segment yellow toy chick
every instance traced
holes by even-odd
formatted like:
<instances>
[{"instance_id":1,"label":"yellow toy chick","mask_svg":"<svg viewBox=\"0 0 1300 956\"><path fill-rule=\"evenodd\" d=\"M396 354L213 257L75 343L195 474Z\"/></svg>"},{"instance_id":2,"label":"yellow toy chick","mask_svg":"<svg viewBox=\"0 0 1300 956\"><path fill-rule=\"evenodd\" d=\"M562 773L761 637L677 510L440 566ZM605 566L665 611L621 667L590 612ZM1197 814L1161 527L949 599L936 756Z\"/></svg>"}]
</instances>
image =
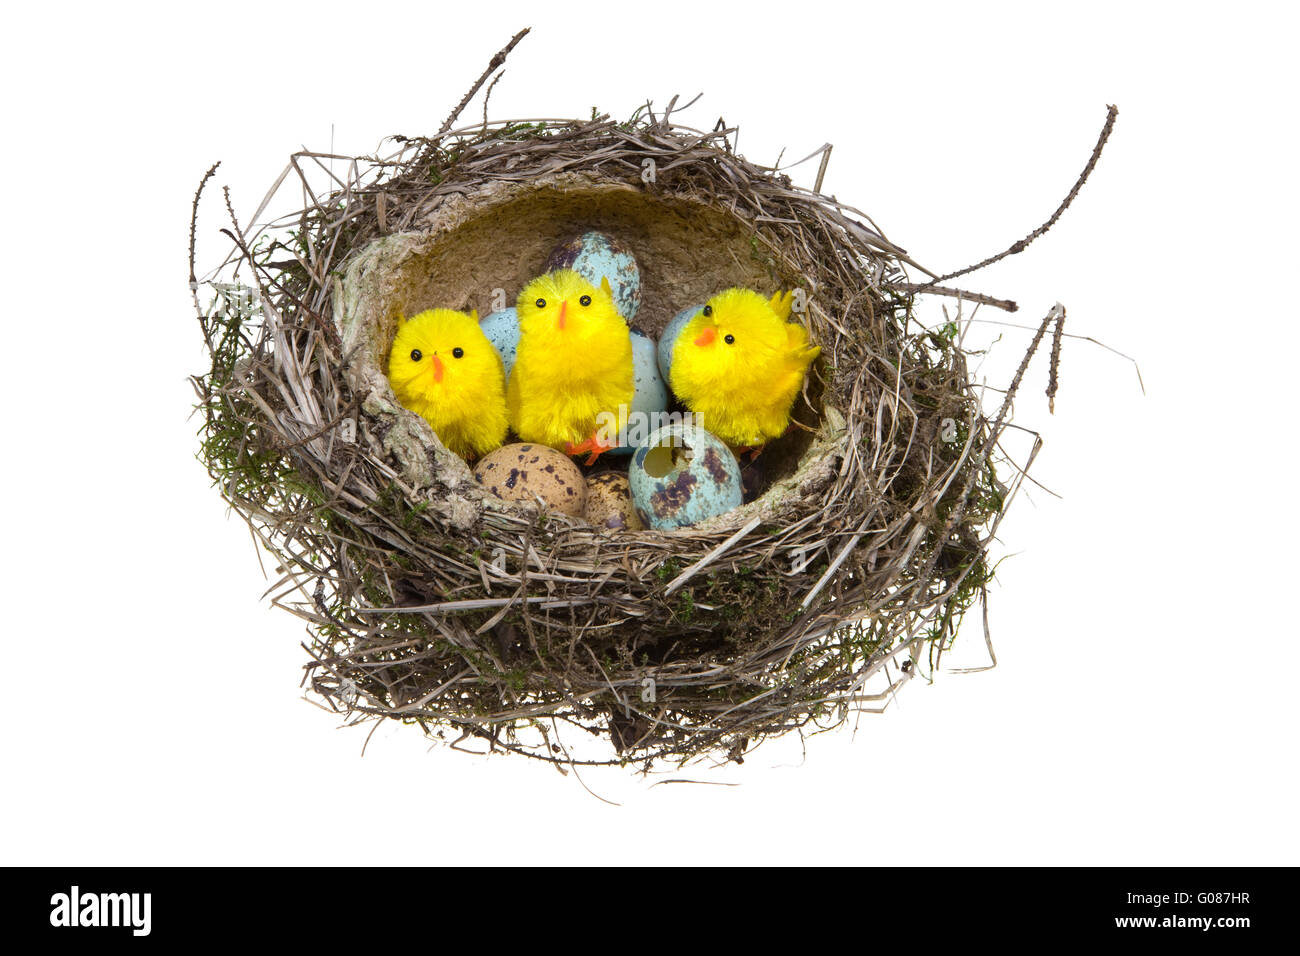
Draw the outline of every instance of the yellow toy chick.
<instances>
[{"instance_id":1,"label":"yellow toy chick","mask_svg":"<svg viewBox=\"0 0 1300 956\"><path fill-rule=\"evenodd\" d=\"M758 451L767 442L783 434L788 427L793 402L801 390L808 367L821 351L810 343L807 331L800 325L788 322L793 294L777 292L769 301L750 289L732 288L715 295L681 330L673 347L669 384L681 403L701 418L700 425L734 447Z\"/></svg>"},{"instance_id":2,"label":"yellow toy chick","mask_svg":"<svg viewBox=\"0 0 1300 956\"><path fill-rule=\"evenodd\" d=\"M522 441L548 445L571 455L590 452L587 464L592 464L602 452L617 446L617 435L610 433L623 427L634 396L633 354L629 329L615 307L608 279L603 278L599 289L573 270L558 270L530 281L521 292L517 304L520 334L516 360L506 391L510 424Z\"/></svg>"},{"instance_id":3,"label":"yellow toy chick","mask_svg":"<svg viewBox=\"0 0 1300 956\"><path fill-rule=\"evenodd\" d=\"M406 407L426 419L442 443L454 453L468 460L496 449L504 443L508 427L505 400L505 383L502 359L478 325L477 311L468 314L448 309L430 309L400 323L389 357L389 378L397 398Z\"/></svg>"}]
</instances>

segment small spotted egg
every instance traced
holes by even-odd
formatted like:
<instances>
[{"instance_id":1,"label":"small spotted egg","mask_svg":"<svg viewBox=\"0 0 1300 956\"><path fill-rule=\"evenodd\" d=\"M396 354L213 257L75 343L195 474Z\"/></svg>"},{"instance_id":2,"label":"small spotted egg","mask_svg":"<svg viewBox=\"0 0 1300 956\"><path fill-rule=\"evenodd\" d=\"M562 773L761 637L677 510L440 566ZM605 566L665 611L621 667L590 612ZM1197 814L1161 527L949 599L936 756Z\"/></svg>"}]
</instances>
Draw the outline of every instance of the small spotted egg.
<instances>
[{"instance_id":1,"label":"small spotted egg","mask_svg":"<svg viewBox=\"0 0 1300 956\"><path fill-rule=\"evenodd\" d=\"M594 285L599 286L602 278L607 278L611 287L615 304L622 317L630 323L638 311L642 295L639 268L633 254L623 243L604 233L590 231L564 241L555 248L546 262L544 270L548 273L559 269L573 269Z\"/></svg>"},{"instance_id":2,"label":"small spotted egg","mask_svg":"<svg viewBox=\"0 0 1300 956\"><path fill-rule=\"evenodd\" d=\"M637 515L630 498L629 480L627 475L620 472L605 472L587 478L587 499L584 517L594 527L603 531L640 530L644 528L644 524Z\"/></svg>"},{"instance_id":3,"label":"small spotted egg","mask_svg":"<svg viewBox=\"0 0 1300 956\"><path fill-rule=\"evenodd\" d=\"M631 455L637 444L661 423L660 415L667 410L669 403L669 392L659 372L656 357L656 346L653 339L637 328L633 328L630 333L633 353L635 393L625 436L626 444L609 452L616 455Z\"/></svg>"},{"instance_id":4,"label":"small spotted egg","mask_svg":"<svg viewBox=\"0 0 1300 956\"><path fill-rule=\"evenodd\" d=\"M491 313L480 321L480 328L502 358L506 378L508 378L515 362L520 335L517 310L514 306Z\"/></svg>"},{"instance_id":5,"label":"small spotted egg","mask_svg":"<svg viewBox=\"0 0 1300 956\"><path fill-rule=\"evenodd\" d=\"M629 484L633 503L639 516L651 529L666 530L695 524L738 507L743 501L741 471L735 456L720 439L694 424L674 423L655 430L633 455L629 468Z\"/></svg>"},{"instance_id":6,"label":"small spotted egg","mask_svg":"<svg viewBox=\"0 0 1300 956\"><path fill-rule=\"evenodd\" d=\"M704 305L700 304L682 310L667 324L660 338L657 350L657 360L663 381L669 382L672 354L676 341L685 325L697 314L703 309Z\"/></svg>"},{"instance_id":7,"label":"small spotted egg","mask_svg":"<svg viewBox=\"0 0 1300 956\"><path fill-rule=\"evenodd\" d=\"M582 517L586 504L586 486L583 476L572 460L557 450L535 443L505 445L484 457L475 465L474 476L488 491L505 501L522 501L535 503L539 497L548 509L576 517Z\"/></svg>"}]
</instances>

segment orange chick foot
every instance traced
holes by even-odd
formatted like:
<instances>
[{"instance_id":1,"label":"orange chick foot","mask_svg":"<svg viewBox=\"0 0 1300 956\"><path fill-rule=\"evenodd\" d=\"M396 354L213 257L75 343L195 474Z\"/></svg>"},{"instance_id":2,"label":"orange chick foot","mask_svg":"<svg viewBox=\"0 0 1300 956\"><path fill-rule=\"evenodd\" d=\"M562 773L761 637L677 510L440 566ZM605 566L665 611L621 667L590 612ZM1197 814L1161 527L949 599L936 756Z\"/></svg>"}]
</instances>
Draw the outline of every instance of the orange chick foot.
<instances>
[{"instance_id":1,"label":"orange chick foot","mask_svg":"<svg viewBox=\"0 0 1300 956\"><path fill-rule=\"evenodd\" d=\"M589 457L585 460L585 465L592 466L603 452L611 450L618 446L601 443L597 436L597 432L593 434L582 442L577 444L566 442L564 451L567 455L574 456L589 452Z\"/></svg>"}]
</instances>

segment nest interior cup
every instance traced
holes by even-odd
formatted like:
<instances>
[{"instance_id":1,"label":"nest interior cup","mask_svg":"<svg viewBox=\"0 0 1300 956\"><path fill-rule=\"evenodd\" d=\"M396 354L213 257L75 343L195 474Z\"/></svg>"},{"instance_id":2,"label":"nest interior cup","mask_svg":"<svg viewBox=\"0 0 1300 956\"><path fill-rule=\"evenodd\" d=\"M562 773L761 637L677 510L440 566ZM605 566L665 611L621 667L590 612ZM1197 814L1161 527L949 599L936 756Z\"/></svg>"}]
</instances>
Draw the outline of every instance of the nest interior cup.
<instances>
[{"instance_id":1,"label":"nest interior cup","mask_svg":"<svg viewBox=\"0 0 1300 956\"><path fill-rule=\"evenodd\" d=\"M447 307L489 314L502 295L509 306L559 242L582 231L596 230L618 237L642 265L643 301L635 326L657 338L684 304L706 300L719 290L734 286L764 289L799 287L803 277L784 274L754 254L752 230L725 208L697 198L658 196L618 180L574 173L551 176L516 187L490 182L440 205L422 221L423 228L382 237L358 252L338 282L333 313L341 334L350 383L369 398L368 410L380 417L399 419L405 447L389 444L401 456L404 477L414 488L428 487L439 469L463 476L454 457L445 455L431 430L421 426L419 417L399 406L386 381L387 356L400 319L428 308ZM812 430L799 430L770 444L764 464L769 482L792 475L811 443ZM800 401L795 417L811 428L820 418L814 404ZM749 516L736 513L728 521L737 526ZM425 468L427 457L440 463L436 468Z\"/></svg>"},{"instance_id":2,"label":"nest interior cup","mask_svg":"<svg viewBox=\"0 0 1300 956\"><path fill-rule=\"evenodd\" d=\"M895 662L944 646L990 576L984 554L1008 492L989 467L990 434L958 344L910 326L912 302L902 271L911 261L853 210L736 155L727 129L705 134L641 112L632 119L490 124L405 142L398 156L360 169L346 189L302 213L312 261L295 266L244 243L243 258L270 307L255 332L212 313L204 321L214 367L196 379L205 416L205 455L227 498L282 560L302 599L282 602L312 630L311 688L357 721L388 717L419 724L427 733L556 763L680 761L710 755L738 760L758 741L790 731L829 727L892 693L907 674L898 672L877 694L863 688ZM730 286L804 290L807 308L796 316L822 350L795 405L792 430L764 450L761 494L738 508L691 526L666 531L597 529L576 518L501 501L485 491L423 420L398 404L386 379L386 356L401 317L435 306L491 312L537 273L558 241L593 228L614 236L636 254L644 286L636 325L656 336L678 311ZM643 177L647 157L658 164L657 176Z\"/></svg>"}]
</instances>

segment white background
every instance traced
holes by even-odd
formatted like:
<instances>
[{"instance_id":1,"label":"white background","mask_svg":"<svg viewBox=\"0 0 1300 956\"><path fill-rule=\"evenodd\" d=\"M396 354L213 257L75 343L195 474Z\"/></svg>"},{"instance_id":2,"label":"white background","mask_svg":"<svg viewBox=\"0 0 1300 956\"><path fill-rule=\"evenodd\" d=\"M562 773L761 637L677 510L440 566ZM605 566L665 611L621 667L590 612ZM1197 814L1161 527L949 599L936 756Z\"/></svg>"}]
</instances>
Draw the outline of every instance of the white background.
<instances>
[{"instance_id":1,"label":"white background","mask_svg":"<svg viewBox=\"0 0 1300 956\"><path fill-rule=\"evenodd\" d=\"M793 4L568 4L430 4L426 3L86 7L8 14L3 30L4 144L4 570L3 862L45 864L707 862L1297 864L1294 393L1297 127L1294 8L1269 5L899 5ZM1006 247L1049 215L1081 170L1111 102L1121 107L1117 129L1093 179L1056 228L1026 252L962 283L1023 303L1013 321L1034 322L1059 298L1069 309L1069 328L1139 359L1146 396L1130 362L1080 339L1067 343L1056 415L1046 415L1044 362L1033 367L1016 412L1048 441L1033 475L1052 490L1020 498L1004 526L991 615L1000 667L910 684L888 711L847 731L758 750L741 768L696 767L674 776L738 786L662 785L618 771L583 774L587 785L525 761L431 750L416 730L384 725L370 741L301 699L301 625L260 599L266 585L244 524L228 514L198 461L189 376L203 366L185 278L190 195L212 161L246 217L296 148L370 152L386 134L432 132L510 34L532 24L491 99L494 117L630 114L641 101L706 95L681 121L740 124L740 152L763 164L835 143L824 189L863 209L921 262L946 272ZM200 261L225 254L214 202L201 220ZM979 664L983 640L973 619L952 662ZM1004 361L1019 355L1027 333L1004 328ZM815 163L791 171L810 186Z\"/></svg>"}]
</instances>

